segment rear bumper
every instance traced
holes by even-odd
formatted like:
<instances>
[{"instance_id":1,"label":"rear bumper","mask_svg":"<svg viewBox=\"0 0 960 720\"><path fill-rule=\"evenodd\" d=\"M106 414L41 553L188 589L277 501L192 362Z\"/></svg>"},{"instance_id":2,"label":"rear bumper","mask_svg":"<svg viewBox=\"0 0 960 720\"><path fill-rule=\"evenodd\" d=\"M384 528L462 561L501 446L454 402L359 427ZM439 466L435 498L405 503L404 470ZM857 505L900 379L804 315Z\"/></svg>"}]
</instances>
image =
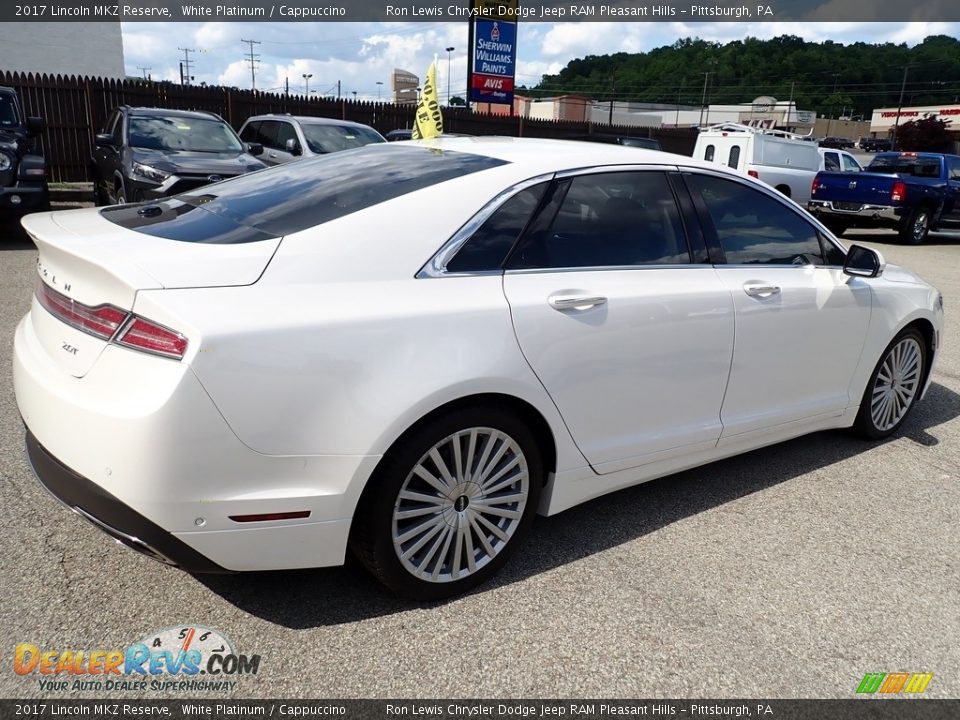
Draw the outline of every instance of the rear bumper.
<instances>
[{"instance_id":1,"label":"rear bumper","mask_svg":"<svg viewBox=\"0 0 960 720\"><path fill-rule=\"evenodd\" d=\"M272 456L254 452L236 438L188 366L109 345L82 378L73 377L53 361L37 336L29 313L18 326L14 341L13 378L18 409L29 432L27 453L41 483L57 498L122 543L159 559L198 572L270 570L342 565L356 501L379 458L375 456ZM308 510L307 518L239 522L234 517Z\"/></svg>"},{"instance_id":2,"label":"rear bumper","mask_svg":"<svg viewBox=\"0 0 960 720\"><path fill-rule=\"evenodd\" d=\"M228 572L128 506L96 484L74 472L49 453L28 429L26 433L26 451L29 462L37 479L50 494L73 511L112 537L119 543L164 563L174 565L190 572L215 573Z\"/></svg>"},{"instance_id":3,"label":"rear bumper","mask_svg":"<svg viewBox=\"0 0 960 720\"><path fill-rule=\"evenodd\" d=\"M838 208L830 201L811 200L808 204L808 211L818 217L844 221L852 226L873 227L897 227L901 221L903 210L899 208L887 206L865 204L858 210L844 210Z\"/></svg>"}]
</instances>

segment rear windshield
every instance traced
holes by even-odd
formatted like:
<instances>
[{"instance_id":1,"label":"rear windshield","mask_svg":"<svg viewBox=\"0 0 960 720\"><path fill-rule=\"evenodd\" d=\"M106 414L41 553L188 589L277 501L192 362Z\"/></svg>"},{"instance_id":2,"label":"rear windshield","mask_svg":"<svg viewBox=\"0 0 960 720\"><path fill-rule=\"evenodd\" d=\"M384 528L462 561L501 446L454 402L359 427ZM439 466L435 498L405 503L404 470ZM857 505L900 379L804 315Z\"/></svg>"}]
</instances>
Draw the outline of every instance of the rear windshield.
<instances>
[{"instance_id":1,"label":"rear windshield","mask_svg":"<svg viewBox=\"0 0 960 720\"><path fill-rule=\"evenodd\" d=\"M941 159L934 157L908 157L891 155L876 157L867 168L867 171L894 174L903 174L921 177L941 177Z\"/></svg>"},{"instance_id":2,"label":"rear windshield","mask_svg":"<svg viewBox=\"0 0 960 720\"><path fill-rule=\"evenodd\" d=\"M233 244L286 235L331 221L369 207L449 180L506 164L503 160L465 153L429 148L378 143L359 148L285 164L245 175L179 195L170 200L103 209L101 215L116 224L160 237L184 241ZM227 221L222 232L213 232L214 223L195 221L197 212ZM233 232L238 225L251 231L243 233ZM192 226L191 232L184 232L188 224Z\"/></svg>"}]
</instances>

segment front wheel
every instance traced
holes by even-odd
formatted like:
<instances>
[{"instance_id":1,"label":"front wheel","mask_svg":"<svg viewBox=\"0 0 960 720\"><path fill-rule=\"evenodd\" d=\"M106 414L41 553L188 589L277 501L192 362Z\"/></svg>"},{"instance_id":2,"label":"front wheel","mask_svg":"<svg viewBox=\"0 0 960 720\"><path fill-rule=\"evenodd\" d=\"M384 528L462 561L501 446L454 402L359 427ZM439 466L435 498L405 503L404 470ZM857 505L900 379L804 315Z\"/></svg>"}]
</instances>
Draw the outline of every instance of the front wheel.
<instances>
[{"instance_id":1,"label":"front wheel","mask_svg":"<svg viewBox=\"0 0 960 720\"><path fill-rule=\"evenodd\" d=\"M914 406L919 396L926 363L926 346L922 336L916 329L908 328L897 335L884 352L867 385L854 426L855 430L867 438L878 439L888 437L898 429Z\"/></svg>"},{"instance_id":2,"label":"front wheel","mask_svg":"<svg viewBox=\"0 0 960 720\"><path fill-rule=\"evenodd\" d=\"M351 535L351 548L360 561L380 582L399 595L419 600L437 600L460 594L486 581L499 570L530 528L536 510L543 478L541 455L533 433L516 416L499 407L465 407L432 420L405 436L384 458L360 504Z\"/></svg>"},{"instance_id":3,"label":"front wheel","mask_svg":"<svg viewBox=\"0 0 960 720\"><path fill-rule=\"evenodd\" d=\"M923 243L926 239L928 235L930 227L930 213L928 209L921 207L917 207L911 212L902 226L900 230L900 238L906 243L912 245L918 245Z\"/></svg>"}]
</instances>

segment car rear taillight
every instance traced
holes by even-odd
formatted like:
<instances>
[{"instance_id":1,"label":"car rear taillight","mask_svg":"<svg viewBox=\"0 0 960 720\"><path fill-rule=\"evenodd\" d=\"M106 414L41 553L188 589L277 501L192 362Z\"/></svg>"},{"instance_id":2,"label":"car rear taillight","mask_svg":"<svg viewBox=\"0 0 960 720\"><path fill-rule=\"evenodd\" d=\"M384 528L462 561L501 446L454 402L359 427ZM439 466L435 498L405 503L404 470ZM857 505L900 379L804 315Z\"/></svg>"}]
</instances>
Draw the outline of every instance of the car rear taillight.
<instances>
[{"instance_id":1,"label":"car rear taillight","mask_svg":"<svg viewBox=\"0 0 960 720\"><path fill-rule=\"evenodd\" d=\"M815 176L811 184L811 195L815 195L821 186L819 179Z\"/></svg>"},{"instance_id":2,"label":"car rear taillight","mask_svg":"<svg viewBox=\"0 0 960 720\"><path fill-rule=\"evenodd\" d=\"M82 304L53 289L38 278L36 296L40 305L57 318L69 326L103 340L141 351L179 360L183 358L188 344L187 338L180 333L108 304L93 307Z\"/></svg>"},{"instance_id":3,"label":"car rear taillight","mask_svg":"<svg viewBox=\"0 0 960 720\"><path fill-rule=\"evenodd\" d=\"M41 280L37 282L36 295L39 303L53 315L71 327L104 340L110 340L126 319L128 314L120 309L108 304L91 307L78 302L52 289Z\"/></svg>"},{"instance_id":4,"label":"car rear taillight","mask_svg":"<svg viewBox=\"0 0 960 720\"><path fill-rule=\"evenodd\" d=\"M895 181L892 187L890 197L891 201L900 202L905 200L907 190L906 185L903 181Z\"/></svg>"},{"instance_id":5,"label":"car rear taillight","mask_svg":"<svg viewBox=\"0 0 960 720\"><path fill-rule=\"evenodd\" d=\"M758 171L752 169L747 171L749 176L754 178L759 179L759 175Z\"/></svg>"},{"instance_id":6,"label":"car rear taillight","mask_svg":"<svg viewBox=\"0 0 960 720\"><path fill-rule=\"evenodd\" d=\"M181 360L187 350L187 339L181 334L140 317L134 316L130 322L126 324L115 340L117 344L143 351Z\"/></svg>"}]
</instances>

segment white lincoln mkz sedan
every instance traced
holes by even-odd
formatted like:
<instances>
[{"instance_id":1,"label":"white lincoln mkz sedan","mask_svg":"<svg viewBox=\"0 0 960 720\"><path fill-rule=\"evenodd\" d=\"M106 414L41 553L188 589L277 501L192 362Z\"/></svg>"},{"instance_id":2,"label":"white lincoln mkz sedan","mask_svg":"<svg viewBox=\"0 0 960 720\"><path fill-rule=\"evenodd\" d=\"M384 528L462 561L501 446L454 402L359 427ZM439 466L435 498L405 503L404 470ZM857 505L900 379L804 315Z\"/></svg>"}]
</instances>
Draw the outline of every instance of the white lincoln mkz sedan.
<instances>
[{"instance_id":1,"label":"white lincoln mkz sedan","mask_svg":"<svg viewBox=\"0 0 960 720\"><path fill-rule=\"evenodd\" d=\"M942 326L942 298L934 288L865 247L845 248L797 205L760 183L712 164L665 153L594 144L500 138L452 138L372 146L264 170L153 203L31 215L22 222L40 250L33 306L15 333L14 383L31 463L41 483L58 499L122 543L193 572L218 572L341 565L348 547L381 582L400 594L426 600L461 593L493 575L520 541L537 513L551 515L608 492L813 431L851 426L871 438L895 433L928 386Z\"/></svg>"}]
</instances>

